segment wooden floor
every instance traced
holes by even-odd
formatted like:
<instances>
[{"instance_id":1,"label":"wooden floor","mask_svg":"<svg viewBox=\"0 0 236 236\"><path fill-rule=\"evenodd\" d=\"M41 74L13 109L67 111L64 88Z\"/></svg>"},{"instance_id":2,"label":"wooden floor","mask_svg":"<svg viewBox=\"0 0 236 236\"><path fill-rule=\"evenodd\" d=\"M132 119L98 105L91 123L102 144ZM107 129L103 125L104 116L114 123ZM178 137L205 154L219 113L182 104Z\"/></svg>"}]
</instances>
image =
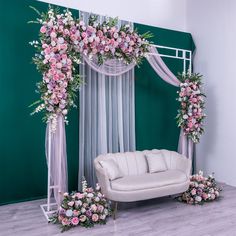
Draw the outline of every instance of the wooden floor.
<instances>
[{"instance_id":1,"label":"wooden floor","mask_svg":"<svg viewBox=\"0 0 236 236\"><path fill-rule=\"evenodd\" d=\"M0 208L0 236L53 236L58 235L69 236L81 236L85 235L94 236L105 236L109 235L118 236L204 236L236 236L236 187L224 186L224 190L222 193L222 199L216 202L209 203L202 206L193 206L180 203L169 197L160 198L141 202L121 205L115 222L110 218L106 226L100 225L88 229L77 227L61 234L58 225L48 224L40 209L39 205L45 202L45 200L41 200L2 206Z\"/></svg>"}]
</instances>

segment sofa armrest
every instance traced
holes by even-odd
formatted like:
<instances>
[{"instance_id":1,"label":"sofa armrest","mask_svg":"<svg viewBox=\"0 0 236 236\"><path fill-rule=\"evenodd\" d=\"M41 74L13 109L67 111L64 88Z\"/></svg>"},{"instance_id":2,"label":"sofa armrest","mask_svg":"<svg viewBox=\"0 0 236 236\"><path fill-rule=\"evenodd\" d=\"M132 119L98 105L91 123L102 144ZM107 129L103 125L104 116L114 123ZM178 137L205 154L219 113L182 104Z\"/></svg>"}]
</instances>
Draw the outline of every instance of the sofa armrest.
<instances>
[{"instance_id":1,"label":"sofa armrest","mask_svg":"<svg viewBox=\"0 0 236 236\"><path fill-rule=\"evenodd\" d=\"M109 197L109 191L111 190L110 181L107 174L105 169L101 167L99 163L95 161L94 165L98 181L99 184L101 188L103 194L107 197Z\"/></svg>"},{"instance_id":2,"label":"sofa armrest","mask_svg":"<svg viewBox=\"0 0 236 236\"><path fill-rule=\"evenodd\" d=\"M192 167L192 161L186 157L182 155L178 155L180 156L176 156L176 169L183 171L186 175L188 177L190 176Z\"/></svg>"}]
</instances>

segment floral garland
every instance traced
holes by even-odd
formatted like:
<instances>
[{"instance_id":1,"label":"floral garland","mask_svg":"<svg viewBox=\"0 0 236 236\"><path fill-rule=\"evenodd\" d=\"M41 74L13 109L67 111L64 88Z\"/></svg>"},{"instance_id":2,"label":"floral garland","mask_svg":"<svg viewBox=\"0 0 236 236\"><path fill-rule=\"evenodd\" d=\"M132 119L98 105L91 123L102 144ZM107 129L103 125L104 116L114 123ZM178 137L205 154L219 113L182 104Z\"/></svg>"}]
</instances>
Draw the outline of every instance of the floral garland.
<instances>
[{"instance_id":1,"label":"floral garland","mask_svg":"<svg viewBox=\"0 0 236 236\"><path fill-rule=\"evenodd\" d=\"M45 114L44 120L47 122L52 122L52 131L56 130L57 116L62 115L67 123L67 114L70 107L76 107L75 101L77 92L82 82L79 76L78 65L81 61L81 55L87 55L90 59L95 58L100 65L109 59L116 59L121 60L127 64L134 63L139 64L149 50L149 45L147 38L151 37L150 33L139 35L136 31L131 29L128 25L124 25L119 29L116 27L117 19L111 19L102 23L98 23L96 16L91 15L87 27L81 19L76 19L72 17L72 13L67 9L61 14L58 8L52 8L50 5L47 13L41 13L32 7L36 11L39 16L36 21L32 21L29 23L37 23L41 25L39 36L39 41L30 42L31 45L34 46L37 52L33 58L33 62L37 65L37 69L43 76L43 80L37 84L38 91L41 95L40 99L31 105L37 105L32 114L43 111Z\"/></svg>"},{"instance_id":2,"label":"floral garland","mask_svg":"<svg viewBox=\"0 0 236 236\"><path fill-rule=\"evenodd\" d=\"M81 192L74 192L70 194L64 192L64 198L58 211L54 216L50 218L50 222L61 225L62 232L76 226L88 227L92 227L96 224L106 224L106 219L110 216L111 212L110 204L109 203L104 196L100 191L98 183L95 190L92 188L88 188L86 180L82 181L82 182L83 187Z\"/></svg>"},{"instance_id":3,"label":"floral garland","mask_svg":"<svg viewBox=\"0 0 236 236\"><path fill-rule=\"evenodd\" d=\"M204 109L204 99L205 95L202 93L201 88L202 83L201 80L202 75L187 73L188 74L182 73L178 77L181 82L180 87L180 91L176 92L180 95L177 99L181 105L181 109L178 110L177 121L178 127L181 127L186 135L195 143L199 142L200 137L204 131L203 124L204 119L206 116L203 111Z\"/></svg>"},{"instance_id":4,"label":"floral garland","mask_svg":"<svg viewBox=\"0 0 236 236\"><path fill-rule=\"evenodd\" d=\"M218 187L214 178L213 175L209 175L208 177L204 177L202 171L199 171L199 173L194 175L190 177L190 185L188 190L181 195L178 199L183 202L190 204L202 204L205 202L209 202L218 199L220 196L220 191L222 191L223 190L219 187Z\"/></svg>"}]
</instances>

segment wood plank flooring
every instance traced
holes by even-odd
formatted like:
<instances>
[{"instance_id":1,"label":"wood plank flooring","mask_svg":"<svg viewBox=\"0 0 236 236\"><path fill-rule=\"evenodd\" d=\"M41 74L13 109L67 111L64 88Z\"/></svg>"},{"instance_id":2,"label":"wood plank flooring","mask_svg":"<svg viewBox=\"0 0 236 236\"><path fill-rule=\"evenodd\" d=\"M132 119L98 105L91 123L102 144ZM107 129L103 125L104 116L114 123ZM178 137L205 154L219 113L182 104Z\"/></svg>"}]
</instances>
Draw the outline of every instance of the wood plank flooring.
<instances>
[{"instance_id":1,"label":"wood plank flooring","mask_svg":"<svg viewBox=\"0 0 236 236\"><path fill-rule=\"evenodd\" d=\"M118 205L118 211L117 218L114 222L111 217L106 225L98 225L93 228L88 229L77 227L61 234L58 225L48 224L40 208L40 204L45 203L45 200L40 200L1 206L0 209L0 236L54 236L58 235L65 236L83 236L87 235L92 236L180 236L236 236L236 188L230 186L224 185L224 190L222 193L222 197L219 201L206 204L202 206L192 206L181 203L169 197L166 197L133 203Z\"/></svg>"}]
</instances>

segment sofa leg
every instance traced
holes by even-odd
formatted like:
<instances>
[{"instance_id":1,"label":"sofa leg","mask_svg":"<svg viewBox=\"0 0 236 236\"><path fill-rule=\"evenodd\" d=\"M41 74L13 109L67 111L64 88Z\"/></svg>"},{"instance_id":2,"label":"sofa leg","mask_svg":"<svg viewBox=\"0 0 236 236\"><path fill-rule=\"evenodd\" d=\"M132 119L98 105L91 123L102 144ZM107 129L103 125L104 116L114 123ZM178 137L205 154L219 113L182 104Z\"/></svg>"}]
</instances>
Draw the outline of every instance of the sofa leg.
<instances>
[{"instance_id":1,"label":"sofa leg","mask_svg":"<svg viewBox=\"0 0 236 236\"><path fill-rule=\"evenodd\" d=\"M118 202L114 202L114 206L112 216L113 216L113 220L117 219L116 218L116 216L117 210Z\"/></svg>"}]
</instances>

